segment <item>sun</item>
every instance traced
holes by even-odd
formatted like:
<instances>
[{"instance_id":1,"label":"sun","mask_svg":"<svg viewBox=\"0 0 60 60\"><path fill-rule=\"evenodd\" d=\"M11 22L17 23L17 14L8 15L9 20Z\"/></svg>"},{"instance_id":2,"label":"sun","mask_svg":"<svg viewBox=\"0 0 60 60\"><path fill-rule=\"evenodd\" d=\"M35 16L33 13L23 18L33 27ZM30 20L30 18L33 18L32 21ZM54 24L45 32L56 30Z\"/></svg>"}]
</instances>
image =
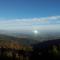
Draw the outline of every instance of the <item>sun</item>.
<instances>
[{"instance_id":1,"label":"sun","mask_svg":"<svg viewBox=\"0 0 60 60\"><path fill-rule=\"evenodd\" d=\"M38 31L36 30L33 31L35 32L33 33L38 34Z\"/></svg>"}]
</instances>

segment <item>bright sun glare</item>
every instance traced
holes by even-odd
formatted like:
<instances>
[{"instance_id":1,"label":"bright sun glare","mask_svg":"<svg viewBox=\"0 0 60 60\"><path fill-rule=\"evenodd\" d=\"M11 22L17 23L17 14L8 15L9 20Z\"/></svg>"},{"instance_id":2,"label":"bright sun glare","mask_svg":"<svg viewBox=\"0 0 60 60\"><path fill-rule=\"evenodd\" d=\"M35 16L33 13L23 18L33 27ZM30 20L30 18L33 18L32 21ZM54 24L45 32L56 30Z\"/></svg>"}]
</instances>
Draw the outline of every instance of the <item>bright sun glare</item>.
<instances>
[{"instance_id":1,"label":"bright sun glare","mask_svg":"<svg viewBox=\"0 0 60 60\"><path fill-rule=\"evenodd\" d=\"M34 30L34 33L37 34L39 32L36 30Z\"/></svg>"}]
</instances>

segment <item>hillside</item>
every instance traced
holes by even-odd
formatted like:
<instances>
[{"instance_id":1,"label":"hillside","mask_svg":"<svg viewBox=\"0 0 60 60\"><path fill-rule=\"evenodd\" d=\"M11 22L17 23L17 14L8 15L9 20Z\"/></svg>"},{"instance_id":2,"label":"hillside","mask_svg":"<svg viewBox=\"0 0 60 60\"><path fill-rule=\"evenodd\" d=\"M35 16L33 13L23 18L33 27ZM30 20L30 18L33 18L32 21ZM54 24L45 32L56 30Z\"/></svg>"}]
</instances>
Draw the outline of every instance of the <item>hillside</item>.
<instances>
[{"instance_id":1,"label":"hillside","mask_svg":"<svg viewBox=\"0 0 60 60\"><path fill-rule=\"evenodd\" d=\"M30 51L31 47L32 49L31 44L34 44L38 42L38 41L33 40L26 38L21 38L10 36L5 35L1 34L0 35L0 47L8 48L12 48L13 50L13 48L18 49L29 49Z\"/></svg>"},{"instance_id":2,"label":"hillside","mask_svg":"<svg viewBox=\"0 0 60 60\"><path fill-rule=\"evenodd\" d=\"M51 40L40 42L36 44L31 45L35 48L47 48L48 46L55 45L60 45L60 39L55 39Z\"/></svg>"}]
</instances>

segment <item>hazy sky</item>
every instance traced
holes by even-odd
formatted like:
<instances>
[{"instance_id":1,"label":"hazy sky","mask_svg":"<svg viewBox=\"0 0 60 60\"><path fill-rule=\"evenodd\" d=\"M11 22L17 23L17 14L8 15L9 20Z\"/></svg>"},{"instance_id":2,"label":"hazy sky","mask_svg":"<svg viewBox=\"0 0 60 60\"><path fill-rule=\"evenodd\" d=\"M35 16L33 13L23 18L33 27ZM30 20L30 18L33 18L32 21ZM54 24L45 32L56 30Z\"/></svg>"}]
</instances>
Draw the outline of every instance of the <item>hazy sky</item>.
<instances>
[{"instance_id":1,"label":"hazy sky","mask_svg":"<svg viewBox=\"0 0 60 60\"><path fill-rule=\"evenodd\" d=\"M60 30L60 0L0 0L0 29L5 30Z\"/></svg>"}]
</instances>

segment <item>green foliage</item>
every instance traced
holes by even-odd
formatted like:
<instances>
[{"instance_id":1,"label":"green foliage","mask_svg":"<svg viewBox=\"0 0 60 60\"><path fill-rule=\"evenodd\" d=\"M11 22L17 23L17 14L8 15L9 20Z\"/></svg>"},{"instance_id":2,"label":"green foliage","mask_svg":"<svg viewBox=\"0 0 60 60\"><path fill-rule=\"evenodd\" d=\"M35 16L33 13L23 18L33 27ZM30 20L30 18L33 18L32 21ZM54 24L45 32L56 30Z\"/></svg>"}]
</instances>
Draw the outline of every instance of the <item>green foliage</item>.
<instances>
[{"instance_id":1,"label":"green foliage","mask_svg":"<svg viewBox=\"0 0 60 60\"><path fill-rule=\"evenodd\" d=\"M54 45L52 51L53 49L53 55L58 55L59 54L59 50L58 52L57 46Z\"/></svg>"}]
</instances>

